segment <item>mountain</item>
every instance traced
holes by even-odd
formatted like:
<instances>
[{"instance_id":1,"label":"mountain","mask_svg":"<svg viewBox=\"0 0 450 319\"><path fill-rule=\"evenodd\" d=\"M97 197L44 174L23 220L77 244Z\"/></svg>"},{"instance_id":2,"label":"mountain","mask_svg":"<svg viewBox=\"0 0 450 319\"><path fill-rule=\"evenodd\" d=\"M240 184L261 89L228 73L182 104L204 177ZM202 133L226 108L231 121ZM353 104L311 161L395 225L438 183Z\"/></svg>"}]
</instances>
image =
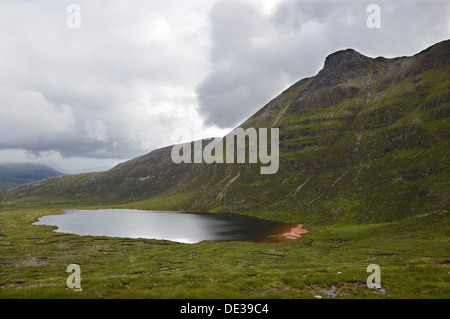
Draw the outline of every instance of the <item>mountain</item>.
<instances>
[{"instance_id":1,"label":"mountain","mask_svg":"<svg viewBox=\"0 0 450 319\"><path fill-rule=\"evenodd\" d=\"M0 190L4 190L14 188L20 185L48 178L62 175L63 174L46 165L41 164L29 163L2 163L0 166Z\"/></svg>"},{"instance_id":2,"label":"mountain","mask_svg":"<svg viewBox=\"0 0 450 319\"><path fill-rule=\"evenodd\" d=\"M393 58L371 58L351 49L336 52L328 56L321 71L315 76L298 81L271 101L243 123L241 128L279 128L280 163L277 174L261 175L259 164L185 164L175 164L171 159L171 146L152 151L148 154L120 164L106 172L64 176L28 184L0 194L0 200L17 200L37 196L43 201L47 200L90 205L126 205L137 208L221 212L237 212L284 221L318 223L389 221L448 210L449 183L450 43L447 39L413 56ZM203 147L210 141L204 139Z\"/></svg>"}]
</instances>

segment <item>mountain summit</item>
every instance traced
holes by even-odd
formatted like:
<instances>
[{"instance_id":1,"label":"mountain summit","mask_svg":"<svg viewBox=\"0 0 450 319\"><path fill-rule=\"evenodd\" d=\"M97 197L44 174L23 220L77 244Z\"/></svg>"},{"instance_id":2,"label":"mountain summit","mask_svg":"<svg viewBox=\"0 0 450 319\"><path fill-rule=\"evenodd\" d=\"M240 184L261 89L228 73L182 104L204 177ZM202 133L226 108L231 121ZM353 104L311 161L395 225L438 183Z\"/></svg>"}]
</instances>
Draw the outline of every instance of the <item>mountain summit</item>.
<instances>
[{"instance_id":1,"label":"mountain summit","mask_svg":"<svg viewBox=\"0 0 450 319\"><path fill-rule=\"evenodd\" d=\"M353 222L388 221L445 211L448 207L450 84L450 40L437 44L411 57L387 58L369 58L351 49L335 52L326 58L323 69L315 76L298 81L262 108L242 124L241 128L280 128L280 161L278 173L273 175L259 175L259 164L174 164L170 157L171 147L163 148L121 164L106 172L64 176L25 185L11 191L1 193L0 199L9 201L36 196L44 200L71 202L77 205L87 204L106 205L127 203L136 208L191 211L238 212L289 222L330 223L341 221Z\"/></svg>"},{"instance_id":2,"label":"mountain summit","mask_svg":"<svg viewBox=\"0 0 450 319\"><path fill-rule=\"evenodd\" d=\"M367 67L373 60L373 59L363 55L356 51L352 49L347 49L345 50L341 50L327 56L324 66L323 70L324 72L333 70L334 71L339 71L344 72L348 70Z\"/></svg>"}]
</instances>

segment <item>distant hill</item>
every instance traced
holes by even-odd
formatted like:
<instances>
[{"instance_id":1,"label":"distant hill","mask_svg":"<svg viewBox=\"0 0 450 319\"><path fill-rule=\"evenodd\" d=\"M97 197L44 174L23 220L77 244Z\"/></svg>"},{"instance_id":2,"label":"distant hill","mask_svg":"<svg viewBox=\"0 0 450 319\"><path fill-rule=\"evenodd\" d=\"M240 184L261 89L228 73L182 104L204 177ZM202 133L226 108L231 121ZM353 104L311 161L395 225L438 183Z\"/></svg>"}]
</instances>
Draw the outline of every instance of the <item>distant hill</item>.
<instances>
[{"instance_id":1,"label":"distant hill","mask_svg":"<svg viewBox=\"0 0 450 319\"><path fill-rule=\"evenodd\" d=\"M62 173L46 165L33 163L8 163L6 164L0 164L0 191L14 188L20 185L36 181L42 180L47 178L52 177L63 175Z\"/></svg>"},{"instance_id":2,"label":"distant hill","mask_svg":"<svg viewBox=\"0 0 450 319\"><path fill-rule=\"evenodd\" d=\"M118 165L106 172L64 176L23 186L0 194L0 200L12 201L29 197L40 197L45 200L103 205L130 203L136 208L174 210L222 212L237 212L284 221L318 223L389 221L447 211L449 206L450 120L450 39L437 44L413 56L393 58L372 58L350 49L335 52L326 58L323 69L315 76L298 81L240 125L244 128L280 128L280 162L278 174L260 175L260 164L174 164L170 157L171 147L165 147Z\"/></svg>"}]
</instances>

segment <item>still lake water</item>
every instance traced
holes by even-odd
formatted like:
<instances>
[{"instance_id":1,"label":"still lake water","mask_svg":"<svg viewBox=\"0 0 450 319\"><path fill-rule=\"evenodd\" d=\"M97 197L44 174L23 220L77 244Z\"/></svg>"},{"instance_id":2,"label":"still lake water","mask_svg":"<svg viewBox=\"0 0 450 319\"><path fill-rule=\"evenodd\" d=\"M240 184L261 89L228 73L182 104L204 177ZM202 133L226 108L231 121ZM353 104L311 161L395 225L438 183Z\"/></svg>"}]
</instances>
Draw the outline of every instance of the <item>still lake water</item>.
<instances>
[{"instance_id":1,"label":"still lake water","mask_svg":"<svg viewBox=\"0 0 450 319\"><path fill-rule=\"evenodd\" d=\"M258 241L273 233L282 223L265 220L253 217L233 214L191 213L167 211L151 211L127 209L102 209L98 210L67 210L61 215L49 215L41 217L34 225L53 225L59 227L56 231L70 234L100 236L136 238L159 239L185 243L194 243L206 240L223 241L237 240Z\"/></svg>"}]
</instances>

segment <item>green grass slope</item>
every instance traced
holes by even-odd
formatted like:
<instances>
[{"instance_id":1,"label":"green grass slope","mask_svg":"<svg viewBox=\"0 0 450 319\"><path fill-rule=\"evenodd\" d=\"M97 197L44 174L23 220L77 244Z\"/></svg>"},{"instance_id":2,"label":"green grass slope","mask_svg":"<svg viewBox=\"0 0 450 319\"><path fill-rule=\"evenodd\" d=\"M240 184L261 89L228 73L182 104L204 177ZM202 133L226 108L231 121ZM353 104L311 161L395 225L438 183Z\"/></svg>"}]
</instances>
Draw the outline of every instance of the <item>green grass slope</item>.
<instances>
[{"instance_id":1,"label":"green grass slope","mask_svg":"<svg viewBox=\"0 0 450 319\"><path fill-rule=\"evenodd\" d=\"M54 227L32 225L40 216L61 213L60 208L39 208L36 203L19 205L15 203L4 207L0 216L1 229L0 262L1 266L0 289L0 298L254 298L351 298L450 298L448 216L443 213L405 219L396 222L353 225L308 226L309 232L300 239L293 242L281 244L262 244L246 242L216 242L206 241L195 244L183 244L159 240L80 236L54 232ZM81 267L81 291L66 288L66 280L69 275L66 271L67 266L74 263ZM381 267L381 290L369 289L365 283L369 274L366 267L375 263Z\"/></svg>"}]
</instances>

